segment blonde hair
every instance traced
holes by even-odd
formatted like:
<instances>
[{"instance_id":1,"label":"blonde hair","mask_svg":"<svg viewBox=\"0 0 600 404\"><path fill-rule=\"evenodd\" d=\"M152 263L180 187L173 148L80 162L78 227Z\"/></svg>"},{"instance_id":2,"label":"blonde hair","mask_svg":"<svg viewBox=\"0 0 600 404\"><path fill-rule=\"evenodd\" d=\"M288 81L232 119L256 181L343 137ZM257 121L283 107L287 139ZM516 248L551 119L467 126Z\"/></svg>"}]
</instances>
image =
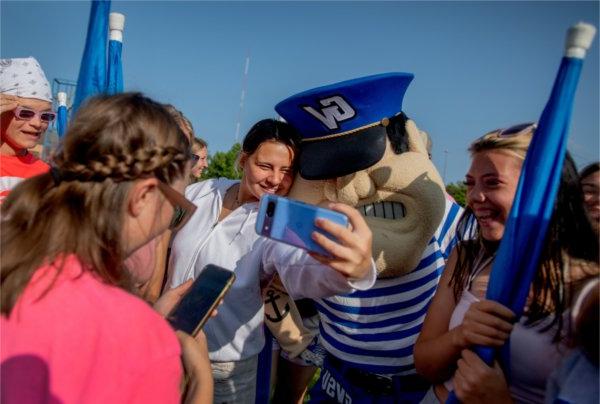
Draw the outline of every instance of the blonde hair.
<instances>
[{"instance_id":1,"label":"blonde hair","mask_svg":"<svg viewBox=\"0 0 600 404\"><path fill-rule=\"evenodd\" d=\"M472 157L477 153L484 151L497 150L504 151L522 160L524 160L535 130L535 126L533 125L520 132L510 136L502 136L503 129L497 129L487 133L473 142L468 149Z\"/></svg>"},{"instance_id":2,"label":"blonde hair","mask_svg":"<svg viewBox=\"0 0 600 404\"><path fill-rule=\"evenodd\" d=\"M69 255L75 255L85 267L96 274L105 282L128 289L131 281L124 265L125 254L122 233L126 201L132 182L139 178L155 177L168 184L184 176L189 154L189 143L171 116L162 105L138 93L126 93L113 96L102 96L91 100L80 109L71 124L49 172L26 180L14 188L0 207L2 231L0 235L1 312L8 315L36 269L44 264L58 261L56 265L61 270L61 261Z\"/></svg>"}]
</instances>

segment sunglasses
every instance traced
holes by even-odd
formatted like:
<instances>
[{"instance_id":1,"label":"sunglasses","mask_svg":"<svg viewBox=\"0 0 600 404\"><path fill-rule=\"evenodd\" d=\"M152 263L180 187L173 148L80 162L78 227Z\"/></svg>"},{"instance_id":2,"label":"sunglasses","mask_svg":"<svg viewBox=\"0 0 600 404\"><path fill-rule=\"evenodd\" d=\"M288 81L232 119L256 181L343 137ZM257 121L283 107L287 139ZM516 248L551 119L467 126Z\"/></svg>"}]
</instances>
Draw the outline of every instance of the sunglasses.
<instances>
[{"instance_id":1,"label":"sunglasses","mask_svg":"<svg viewBox=\"0 0 600 404\"><path fill-rule=\"evenodd\" d=\"M189 220L195 211L197 207L182 194L160 180L158 183L158 187L168 201L171 203L174 208L174 212L169 226L169 230L176 231L182 228Z\"/></svg>"},{"instance_id":2,"label":"sunglasses","mask_svg":"<svg viewBox=\"0 0 600 404\"><path fill-rule=\"evenodd\" d=\"M48 123L54 121L56 117L56 113L51 111L47 111L39 112L29 108L25 107L19 106L14 111L15 116L19 119L24 120L30 120L37 116L41 121Z\"/></svg>"},{"instance_id":3,"label":"sunglasses","mask_svg":"<svg viewBox=\"0 0 600 404\"><path fill-rule=\"evenodd\" d=\"M512 126L508 128L497 130L498 132L496 136L501 137L512 137L527 133L534 131L537 127L537 123L528 122L530 123L524 123Z\"/></svg>"}]
</instances>

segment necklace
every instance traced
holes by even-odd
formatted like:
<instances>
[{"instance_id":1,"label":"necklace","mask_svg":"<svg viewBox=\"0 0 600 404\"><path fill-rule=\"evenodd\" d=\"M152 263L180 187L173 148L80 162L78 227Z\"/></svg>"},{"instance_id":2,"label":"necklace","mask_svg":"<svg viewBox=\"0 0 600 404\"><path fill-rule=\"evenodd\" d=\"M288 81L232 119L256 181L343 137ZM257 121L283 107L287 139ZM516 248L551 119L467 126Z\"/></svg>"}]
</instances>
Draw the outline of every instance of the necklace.
<instances>
[{"instance_id":1,"label":"necklace","mask_svg":"<svg viewBox=\"0 0 600 404\"><path fill-rule=\"evenodd\" d=\"M232 208L230 209L233 210L238 207L241 206L242 202L240 201L238 196L239 190L239 185L235 185L228 189L230 204Z\"/></svg>"}]
</instances>

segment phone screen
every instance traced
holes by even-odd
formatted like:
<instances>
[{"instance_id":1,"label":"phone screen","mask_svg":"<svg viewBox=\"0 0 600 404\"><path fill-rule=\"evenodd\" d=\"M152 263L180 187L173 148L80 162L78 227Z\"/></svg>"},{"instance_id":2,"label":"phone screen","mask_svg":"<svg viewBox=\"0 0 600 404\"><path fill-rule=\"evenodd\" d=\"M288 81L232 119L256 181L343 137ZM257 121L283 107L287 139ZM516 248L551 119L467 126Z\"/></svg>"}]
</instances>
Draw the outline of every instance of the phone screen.
<instances>
[{"instance_id":1,"label":"phone screen","mask_svg":"<svg viewBox=\"0 0 600 404\"><path fill-rule=\"evenodd\" d=\"M168 321L174 329L183 331L191 335L195 335L209 318L210 314L230 287L235 278L235 274L231 271L209 263L200 273L190 288L167 317Z\"/></svg>"}]
</instances>

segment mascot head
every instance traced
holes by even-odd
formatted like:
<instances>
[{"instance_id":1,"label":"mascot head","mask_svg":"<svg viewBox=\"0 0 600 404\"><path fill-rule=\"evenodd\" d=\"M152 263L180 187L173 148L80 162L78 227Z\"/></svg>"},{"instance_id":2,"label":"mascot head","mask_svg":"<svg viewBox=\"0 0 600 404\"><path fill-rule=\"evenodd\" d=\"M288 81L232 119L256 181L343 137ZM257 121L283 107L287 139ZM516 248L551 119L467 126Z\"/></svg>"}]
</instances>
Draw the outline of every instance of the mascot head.
<instances>
[{"instance_id":1,"label":"mascot head","mask_svg":"<svg viewBox=\"0 0 600 404\"><path fill-rule=\"evenodd\" d=\"M400 276L413 270L419 262L423 252L443 217L445 206L445 196L441 178L429 158L426 142L427 138L402 111L402 100L413 75L406 73L388 73L346 81L306 91L292 96L279 103L275 109L286 121L296 128L302 137L298 176L288 196L315 204L329 201L342 202L356 207L365 217L373 233L373 251L380 278Z\"/></svg>"}]
</instances>

